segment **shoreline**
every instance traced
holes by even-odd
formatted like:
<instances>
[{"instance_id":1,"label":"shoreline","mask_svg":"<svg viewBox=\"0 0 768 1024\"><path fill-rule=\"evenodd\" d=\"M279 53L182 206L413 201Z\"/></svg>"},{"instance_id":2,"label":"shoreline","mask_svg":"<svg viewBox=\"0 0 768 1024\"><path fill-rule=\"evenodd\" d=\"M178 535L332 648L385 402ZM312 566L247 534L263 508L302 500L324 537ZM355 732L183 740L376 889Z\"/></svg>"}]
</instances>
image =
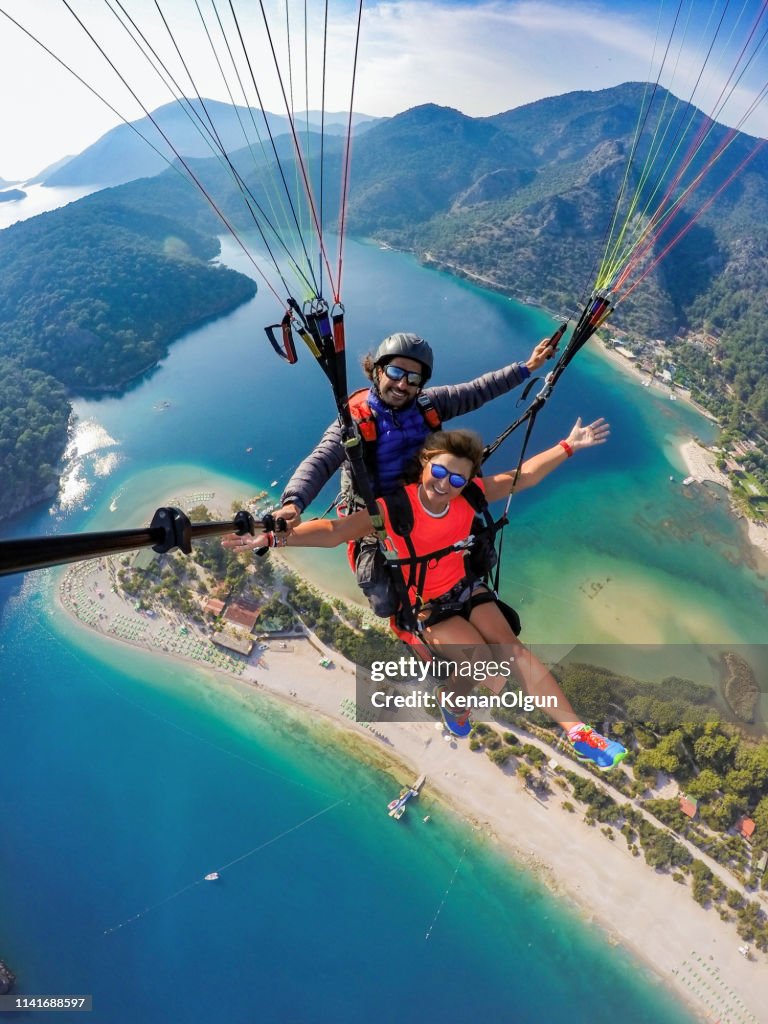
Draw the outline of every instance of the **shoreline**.
<instances>
[{"instance_id":1,"label":"shoreline","mask_svg":"<svg viewBox=\"0 0 768 1024\"><path fill-rule=\"evenodd\" d=\"M692 482L699 483L712 482L722 487L730 494L731 488L728 476L716 467L716 455L695 439L679 443L678 450L682 461ZM743 522L747 539L759 554L760 559L768 561L768 523L749 518L731 506L731 515ZM611 349L596 336L597 344L593 350L636 381L644 382L648 380L648 375L642 372L628 360ZM649 386L669 395L675 394L676 398L707 419L709 423L719 428L718 422L709 412L686 393L668 386L665 382L654 379Z\"/></svg>"},{"instance_id":2,"label":"shoreline","mask_svg":"<svg viewBox=\"0 0 768 1024\"><path fill-rule=\"evenodd\" d=\"M648 387L674 400L679 400L705 418L711 424L719 428L719 423L713 415L691 397L690 393L682 389L672 386L666 382L657 378L652 379L631 361L618 353L607 345L599 336L595 334L594 339L596 343L592 350L615 366L620 368L631 378L642 383L644 387L648 381Z\"/></svg>"},{"instance_id":3,"label":"shoreline","mask_svg":"<svg viewBox=\"0 0 768 1024\"><path fill-rule=\"evenodd\" d=\"M727 476L716 467L716 456L712 451L695 440L680 443L678 450L689 475L690 483L702 484L708 482L716 484L730 493L730 484ZM768 523L752 520L739 513L731 507L731 514L744 523L748 540L764 559L768 562Z\"/></svg>"},{"instance_id":4,"label":"shoreline","mask_svg":"<svg viewBox=\"0 0 768 1024\"><path fill-rule=\"evenodd\" d=\"M534 874L554 895L567 901L587 923L599 926L609 943L624 946L701 1019L713 1021L705 1004L704 971L715 974L719 990L735 993L734 999L750 998L752 1014L768 1000L768 974L758 964L745 961L737 952L739 941L733 926L721 922L714 908L706 911L693 902L687 889L644 865L631 866L632 856L621 835L612 843L562 806L558 787L544 800L533 796L517 779L491 763L482 751L470 751L467 744L448 737L435 721L358 723L348 718L355 691L354 666L332 651L334 667L329 670L317 664L324 645L311 637L269 642L268 650L254 653L235 670L223 661L207 659L202 634L180 634L176 622L146 617L109 589L109 569L106 559L69 568L60 580L55 601L65 614L110 642L127 642L152 656L161 655L212 670L238 694L254 692L307 719L307 724L342 732L351 756L373 762L397 778L426 774L428 790L500 849L505 857ZM543 748L571 769L574 762ZM152 642L153 634L168 642L165 648ZM739 1020L721 1007L722 1020ZM563 843L563 834L576 835L576 842ZM110 627L118 623L123 635ZM757 1023L757 1016L742 1019Z\"/></svg>"}]
</instances>

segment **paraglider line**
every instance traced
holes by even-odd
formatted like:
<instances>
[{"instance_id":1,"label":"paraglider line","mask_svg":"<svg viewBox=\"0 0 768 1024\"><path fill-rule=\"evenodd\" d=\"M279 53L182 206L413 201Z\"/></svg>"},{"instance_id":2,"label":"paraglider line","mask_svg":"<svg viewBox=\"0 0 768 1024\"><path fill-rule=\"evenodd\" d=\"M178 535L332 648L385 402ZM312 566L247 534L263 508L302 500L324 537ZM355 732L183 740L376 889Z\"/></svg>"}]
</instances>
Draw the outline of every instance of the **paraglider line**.
<instances>
[{"instance_id":1,"label":"paraglider line","mask_svg":"<svg viewBox=\"0 0 768 1024\"><path fill-rule=\"evenodd\" d=\"M455 868L452 876L444 892L440 903L430 924L425 935L425 942L429 940L444 906L448 898L450 890L453 886L456 879L467 850L466 844Z\"/></svg>"},{"instance_id":2,"label":"paraglider line","mask_svg":"<svg viewBox=\"0 0 768 1024\"><path fill-rule=\"evenodd\" d=\"M331 811L343 803L348 802L348 797L344 796L287 829L265 841L219 868L216 873L220 875L225 871L237 864L253 856L303 827L305 825ZM112 934L176 899L204 882L206 878L198 878L161 900L145 908L118 924L103 930L104 935Z\"/></svg>"}]
</instances>

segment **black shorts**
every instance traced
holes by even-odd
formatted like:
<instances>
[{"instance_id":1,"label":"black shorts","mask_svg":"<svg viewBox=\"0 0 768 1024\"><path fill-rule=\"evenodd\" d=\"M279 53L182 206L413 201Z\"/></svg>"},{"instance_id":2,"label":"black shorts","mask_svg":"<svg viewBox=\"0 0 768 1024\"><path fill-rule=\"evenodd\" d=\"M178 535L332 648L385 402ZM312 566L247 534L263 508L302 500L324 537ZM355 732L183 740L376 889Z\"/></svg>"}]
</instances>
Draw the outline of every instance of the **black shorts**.
<instances>
[{"instance_id":1,"label":"black shorts","mask_svg":"<svg viewBox=\"0 0 768 1024\"><path fill-rule=\"evenodd\" d=\"M443 596L426 604L422 613L426 616L421 622L422 629L427 629L452 617L459 616L468 621L474 608L492 602L496 603L516 636L521 632L520 618L516 610L502 601L480 580L468 581L464 580Z\"/></svg>"},{"instance_id":2,"label":"black shorts","mask_svg":"<svg viewBox=\"0 0 768 1024\"><path fill-rule=\"evenodd\" d=\"M495 594L487 588L485 584L478 580L472 581L463 580L450 591L441 597L427 603L422 612L426 616L422 621L422 629L429 628L456 615L469 621L472 610L476 607L496 600Z\"/></svg>"}]
</instances>

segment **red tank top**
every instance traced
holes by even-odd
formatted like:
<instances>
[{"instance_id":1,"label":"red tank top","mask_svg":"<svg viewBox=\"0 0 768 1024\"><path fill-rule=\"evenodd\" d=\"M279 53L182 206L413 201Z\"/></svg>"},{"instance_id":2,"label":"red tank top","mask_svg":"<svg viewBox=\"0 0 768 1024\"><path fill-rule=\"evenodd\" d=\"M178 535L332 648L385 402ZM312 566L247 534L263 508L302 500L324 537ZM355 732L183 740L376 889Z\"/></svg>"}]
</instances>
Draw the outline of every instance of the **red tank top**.
<instances>
[{"instance_id":1,"label":"red tank top","mask_svg":"<svg viewBox=\"0 0 768 1024\"><path fill-rule=\"evenodd\" d=\"M418 496L418 484L408 484L404 489L413 511L414 522L410 537L413 547L418 555L440 550L470 536L475 510L461 495L451 501L446 514L441 517L433 517L424 509ZM466 575L463 551L456 551L428 564L422 600L427 601L445 594ZM408 547L403 537L394 532L385 504L379 501L390 543L399 556L405 558L409 557ZM484 491L483 478L475 478L474 482ZM415 602L417 595L414 586L410 590L411 600ZM408 579L408 566L403 572Z\"/></svg>"}]
</instances>

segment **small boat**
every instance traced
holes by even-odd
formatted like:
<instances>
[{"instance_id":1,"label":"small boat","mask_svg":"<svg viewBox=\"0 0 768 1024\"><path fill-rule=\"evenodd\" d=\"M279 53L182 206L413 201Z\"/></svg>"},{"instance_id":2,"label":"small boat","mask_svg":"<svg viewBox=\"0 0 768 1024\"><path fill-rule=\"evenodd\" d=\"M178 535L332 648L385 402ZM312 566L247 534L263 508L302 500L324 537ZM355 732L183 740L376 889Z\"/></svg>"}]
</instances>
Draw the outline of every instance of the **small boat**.
<instances>
[{"instance_id":1,"label":"small boat","mask_svg":"<svg viewBox=\"0 0 768 1024\"><path fill-rule=\"evenodd\" d=\"M270 487L276 487L278 484L278 480L276 479L270 483Z\"/></svg>"},{"instance_id":2,"label":"small boat","mask_svg":"<svg viewBox=\"0 0 768 1024\"><path fill-rule=\"evenodd\" d=\"M398 821L404 814L408 800L413 797L418 797L420 791L425 781L426 776L422 775L409 787L407 786L402 789L399 797L395 799L388 804L388 815Z\"/></svg>"},{"instance_id":3,"label":"small boat","mask_svg":"<svg viewBox=\"0 0 768 1024\"><path fill-rule=\"evenodd\" d=\"M214 881L219 879L219 873L214 871L204 876L204 880L209 881Z\"/></svg>"},{"instance_id":4,"label":"small boat","mask_svg":"<svg viewBox=\"0 0 768 1024\"><path fill-rule=\"evenodd\" d=\"M683 486L688 486L695 481L695 477L691 475L691 476L686 477L682 482Z\"/></svg>"},{"instance_id":5,"label":"small boat","mask_svg":"<svg viewBox=\"0 0 768 1024\"><path fill-rule=\"evenodd\" d=\"M253 451L253 447L247 447L245 450L246 453L252 453Z\"/></svg>"},{"instance_id":6,"label":"small boat","mask_svg":"<svg viewBox=\"0 0 768 1024\"><path fill-rule=\"evenodd\" d=\"M431 820L431 816L430 815L426 815L423 819L424 824L425 823L427 823Z\"/></svg>"}]
</instances>

